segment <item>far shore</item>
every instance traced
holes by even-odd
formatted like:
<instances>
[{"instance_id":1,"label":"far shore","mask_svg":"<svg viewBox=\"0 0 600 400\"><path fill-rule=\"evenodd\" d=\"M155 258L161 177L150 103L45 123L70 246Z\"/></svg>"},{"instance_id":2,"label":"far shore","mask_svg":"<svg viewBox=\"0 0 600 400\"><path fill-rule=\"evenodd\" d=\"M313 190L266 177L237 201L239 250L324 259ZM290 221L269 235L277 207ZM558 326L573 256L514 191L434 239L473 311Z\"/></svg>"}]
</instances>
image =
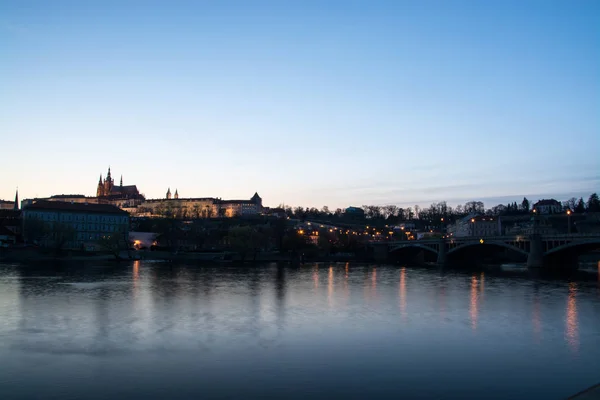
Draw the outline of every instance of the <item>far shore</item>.
<instances>
[{"instance_id":1,"label":"far shore","mask_svg":"<svg viewBox=\"0 0 600 400\"><path fill-rule=\"evenodd\" d=\"M227 252L185 252L153 251L123 251L116 255L110 252L95 252L73 251L64 250L58 254L49 250L42 250L32 249L25 251L21 249L0 249L0 261L16 262L49 261L126 261L145 260L168 261L192 261L212 263L218 263L245 262L249 263L256 262L299 262L303 259L298 255L275 252L260 252L255 254L248 254L243 259L239 253ZM351 254L316 256L305 257L305 261L356 261L357 257Z\"/></svg>"}]
</instances>

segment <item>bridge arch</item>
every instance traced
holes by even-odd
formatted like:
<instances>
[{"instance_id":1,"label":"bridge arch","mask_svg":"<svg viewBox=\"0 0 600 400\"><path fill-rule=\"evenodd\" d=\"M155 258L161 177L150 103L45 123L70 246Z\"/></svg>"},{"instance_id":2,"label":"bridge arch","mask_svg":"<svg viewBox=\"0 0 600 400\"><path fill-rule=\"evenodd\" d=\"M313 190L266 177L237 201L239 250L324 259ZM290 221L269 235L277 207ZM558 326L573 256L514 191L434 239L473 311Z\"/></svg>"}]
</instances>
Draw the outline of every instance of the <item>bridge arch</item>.
<instances>
[{"instance_id":1,"label":"bridge arch","mask_svg":"<svg viewBox=\"0 0 600 400\"><path fill-rule=\"evenodd\" d=\"M600 238L594 236L594 238L575 240L569 243L555 247L545 252L544 256L552 255L558 253L570 250L575 250L579 249L592 250L600 248Z\"/></svg>"},{"instance_id":2,"label":"bridge arch","mask_svg":"<svg viewBox=\"0 0 600 400\"><path fill-rule=\"evenodd\" d=\"M499 241L486 241L485 238L483 243L478 241L468 242L460 245L449 250L448 250L447 254L450 255L457 252L465 249L471 247L478 246L476 247L488 246L492 246L505 248L516 252L526 256L529 254L527 251L507 243Z\"/></svg>"},{"instance_id":3,"label":"bridge arch","mask_svg":"<svg viewBox=\"0 0 600 400\"><path fill-rule=\"evenodd\" d=\"M429 246L417 243L412 243L410 244L405 244L393 247L388 251L391 253L398 251L400 251L406 249L412 249L417 248L425 250L430 252L436 255L439 254L437 250Z\"/></svg>"}]
</instances>

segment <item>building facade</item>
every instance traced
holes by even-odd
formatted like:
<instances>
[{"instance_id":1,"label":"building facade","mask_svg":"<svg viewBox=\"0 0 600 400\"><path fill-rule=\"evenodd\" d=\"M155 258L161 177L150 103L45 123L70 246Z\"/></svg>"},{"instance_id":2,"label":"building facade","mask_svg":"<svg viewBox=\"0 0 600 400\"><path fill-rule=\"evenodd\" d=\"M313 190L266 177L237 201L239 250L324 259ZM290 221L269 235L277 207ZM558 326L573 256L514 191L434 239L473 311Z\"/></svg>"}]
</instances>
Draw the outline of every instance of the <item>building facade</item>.
<instances>
[{"instance_id":1,"label":"building facade","mask_svg":"<svg viewBox=\"0 0 600 400\"><path fill-rule=\"evenodd\" d=\"M17 210L19 209L18 190L18 188L15 194L15 200L13 201L0 200L0 210Z\"/></svg>"},{"instance_id":2,"label":"building facade","mask_svg":"<svg viewBox=\"0 0 600 400\"><path fill-rule=\"evenodd\" d=\"M80 249L92 247L108 235L122 235L124 241L128 243L129 227L129 214L115 206L106 204L75 203L39 200L22 210L23 226L23 235L27 241L46 246L58 246L63 241L62 247L68 249Z\"/></svg>"},{"instance_id":3,"label":"building facade","mask_svg":"<svg viewBox=\"0 0 600 400\"><path fill-rule=\"evenodd\" d=\"M481 237L498 236L500 235L501 225L499 220L491 217L483 216L476 214L471 214L458 220L454 224L447 226L447 234L451 237Z\"/></svg>"},{"instance_id":4,"label":"building facade","mask_svg":"<svg viewBox=\"0 0 600 400\"><path fill-rule=\"evenodd\" d=\"M561 213L563 210L561 203L554 199L544 199L537 202L533 205L533 209L535 213L542 214L554 214Z\"/></svg>"},{"instance_id":5,"label":"building facade","mask_svg":"<svg viewBox=\"0 0 600 400\"><path fill-rule=\"evenodd\" d=\"M173 196L169 188L164 199L150 199L144 201L136 207L125 209L133 215L141 217L172 217L185 219L188 218L205 218L228 217L258 215L262 212L262 200L256 192L253 197L248 200L224 200L217 198L180 198L177 189Z\"/></svg>"}]
</instances>

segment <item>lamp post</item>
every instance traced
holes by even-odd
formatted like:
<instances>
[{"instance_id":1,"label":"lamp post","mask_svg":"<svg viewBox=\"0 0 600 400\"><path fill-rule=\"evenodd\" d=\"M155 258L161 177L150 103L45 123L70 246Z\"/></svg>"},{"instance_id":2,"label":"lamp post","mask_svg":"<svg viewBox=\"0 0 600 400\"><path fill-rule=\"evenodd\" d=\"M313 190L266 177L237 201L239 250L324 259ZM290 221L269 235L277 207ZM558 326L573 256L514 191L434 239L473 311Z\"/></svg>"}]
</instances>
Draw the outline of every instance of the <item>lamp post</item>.
<instances>
[{"instance_id":1,"label":"lamp post","mask_svg":"<svg viewBox=\"0 0 600 400\"><path fill-rule=\"evenodd\" d=\"M570 220L571 210L567 210L567 215L568 221L567 219L568 223L568 234L571 234L571 227Z\"/></svg>"}]
</instances>

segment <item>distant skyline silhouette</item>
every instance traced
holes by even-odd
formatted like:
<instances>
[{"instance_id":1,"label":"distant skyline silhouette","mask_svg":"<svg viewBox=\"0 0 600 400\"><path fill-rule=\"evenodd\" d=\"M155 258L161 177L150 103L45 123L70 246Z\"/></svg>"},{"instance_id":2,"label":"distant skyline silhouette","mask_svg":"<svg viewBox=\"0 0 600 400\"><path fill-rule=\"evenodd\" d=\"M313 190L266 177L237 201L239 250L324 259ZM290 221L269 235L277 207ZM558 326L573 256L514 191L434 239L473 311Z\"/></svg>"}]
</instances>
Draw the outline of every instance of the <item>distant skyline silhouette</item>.
<instances>
[{"instance_id":1,"label":"distant skyline silhouette","mask_svg":"<svg viewBox=\"0 0 600 400\"><path fill-rule=\"evenodd\" d=\"M445 200L451 205L479 199L489 206L523 199L585 197L600 190L600 23L600 1L326 1L207 1L145 2L3 1L0 5L0 137L3 159L0 169L0 199L12 200L18 185L20 199L69 193L94 196L98 179L110 165L115 177L123 175L124 185L134 184L149 198L163 198L169 187L183 197L249 198L257 191L269 207L281 204L333 208L371 204L424 205Z\"/></svg>"}]
</instances>

